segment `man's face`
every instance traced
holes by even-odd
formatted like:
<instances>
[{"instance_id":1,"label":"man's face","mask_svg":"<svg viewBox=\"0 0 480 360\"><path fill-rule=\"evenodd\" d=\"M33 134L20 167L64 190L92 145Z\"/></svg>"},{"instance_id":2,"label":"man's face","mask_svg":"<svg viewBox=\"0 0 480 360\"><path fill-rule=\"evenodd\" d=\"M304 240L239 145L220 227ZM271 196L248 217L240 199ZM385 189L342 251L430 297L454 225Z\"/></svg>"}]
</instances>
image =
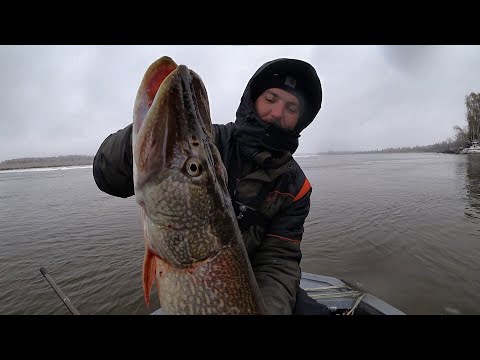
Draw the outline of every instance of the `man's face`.
<instances>
[{"instance_id":1,"label":"man's face","mask_svg":"<svg viewBox=\"0 0 480 360\"><path fill-rule=\"evenodd\" d=\"M300 102L296 96L280 88L271 88L266 90L259 96L255 102L256 111L260 118L265 122L274 124L279 127L286 129L293 130L298 123L300 112Z\"/></svg>"}]
</instances>

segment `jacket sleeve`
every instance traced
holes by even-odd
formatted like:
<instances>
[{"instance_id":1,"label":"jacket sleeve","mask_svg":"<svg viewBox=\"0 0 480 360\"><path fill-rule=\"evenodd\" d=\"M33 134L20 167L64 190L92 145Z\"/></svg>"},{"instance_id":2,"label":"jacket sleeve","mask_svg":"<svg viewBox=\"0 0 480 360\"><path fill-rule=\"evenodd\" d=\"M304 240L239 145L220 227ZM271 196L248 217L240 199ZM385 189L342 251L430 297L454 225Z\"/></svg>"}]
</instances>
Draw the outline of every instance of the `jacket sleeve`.
<instances>
[{"instance_id":1,"label":"jacket sleeve","mask_svg":"<svg viewBox=\"0 0 480 360\"><path fill-rule=\"evenodd\" d=\"M300 263L302 256L300 244L303 235L305 219L309 214L311 187L302 198L292 204L274 218L252 261L252 266L269 314L278 315L291 315L295 304L297 290L300 283L301 274Z\"/></svg>"},{"instance_id":2,"label":"jacket sleeve","mask_svg":"<svg viewBox=\"0 0 480 360\"><path fill-rule=\"evenodd\" d=\"M104 192L114 196L125 198L134 195L133 173L132 150L132 145L131 138L133 125L131 124L126 127L108 136L100 146L94 158L93 165L93 177L99 189Z\"/></svg>"}]
</instances>

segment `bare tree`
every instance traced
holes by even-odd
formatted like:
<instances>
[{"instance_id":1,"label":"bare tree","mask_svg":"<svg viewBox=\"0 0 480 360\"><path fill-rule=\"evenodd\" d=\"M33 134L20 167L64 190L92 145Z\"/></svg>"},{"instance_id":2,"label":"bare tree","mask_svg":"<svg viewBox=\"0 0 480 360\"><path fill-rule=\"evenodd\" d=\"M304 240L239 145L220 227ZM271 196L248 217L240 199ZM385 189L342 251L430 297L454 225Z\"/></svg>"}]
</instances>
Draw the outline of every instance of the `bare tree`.
<instances>
[{"instance_id":1,"label":"bare tree","mask_svg":"<svg viewBox=\"0 0 480 360\"><path fill-rule=\"evenodd\" d=\"M449 138L447 141L452 147L457 149L462 148L469 145L470 140L469 138L468 127L463 128L463 130L460 126L456 125L452 128L454 129L456 133L453 139Z\"/></svg>"},{"instance_id":2,"label":"bare tree","mask_svg":"<svg viewBox=\"0 0 480 360\"><path fill-rule=\"evenodd\" d=\"M480 139L480 93L475 93L471 92L465 99L465 104L467 108L466 116L467 120L468 128L468 137L470 141Z\"/></svg>"}]
</instances>

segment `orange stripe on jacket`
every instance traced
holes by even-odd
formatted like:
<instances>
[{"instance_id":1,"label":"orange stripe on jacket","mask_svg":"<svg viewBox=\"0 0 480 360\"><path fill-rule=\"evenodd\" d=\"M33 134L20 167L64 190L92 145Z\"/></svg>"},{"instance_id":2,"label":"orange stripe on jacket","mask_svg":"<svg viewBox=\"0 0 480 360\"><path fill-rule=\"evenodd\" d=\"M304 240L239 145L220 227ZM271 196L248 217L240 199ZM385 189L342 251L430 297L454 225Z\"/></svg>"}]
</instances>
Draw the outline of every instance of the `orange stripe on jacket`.
<instances>
[{"instance_id":1,"label":"orange stripe on jacket","mask_svg":"<svg viewBox=\"0 0 480 360\"><path fill-rule=\"evenodd\" d=\"M289 241L295 243L300 243L300 240L297 240L284 237L272 234L266 234L266 236L270 236L278 238L284 240Z\"/></svg>"},{"instance_id":2,"label":"orange stripe on jacket","mask_svg":"<svg viewBox=\"0 0 480 360\"><path fill-rule=\"evenodd\" d=\"M306 177L303 185L301 189L295 198L294 198L293 202L295 202L299 200L306 195L311 188L311 184L309 182L307 178Z\"/></svg>"}]
</instances>

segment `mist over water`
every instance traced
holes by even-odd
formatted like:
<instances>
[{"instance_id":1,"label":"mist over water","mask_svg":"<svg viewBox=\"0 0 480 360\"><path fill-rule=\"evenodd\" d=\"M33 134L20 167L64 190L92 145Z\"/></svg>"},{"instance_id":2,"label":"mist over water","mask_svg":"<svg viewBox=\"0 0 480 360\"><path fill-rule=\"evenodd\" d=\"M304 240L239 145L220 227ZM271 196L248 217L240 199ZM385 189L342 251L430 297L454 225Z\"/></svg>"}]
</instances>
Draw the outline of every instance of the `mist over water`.
<instances>
[{"instance_id":1,"label":"mist over water","mask_svg":"<svg viewBox=\"0 0 480 360\"><path fill-rule=\"evenodd\" d=\"M332 155L297 157L313 188L311 208L306 224L302 247L303 251L302 270L340 278L361 285L368 291L409 314L480 314L480 230L480 156L469 155L421 154L373 154L369 155ZM43 171L0 171L0 314L69 314L68 310L39 271L44 266L81 314L148 314L158 306L156 287L152 292L150 310L144 304L141 278L144 248L140 211L133 197L127 199L115 198L100 191L94 183L91 167Z\"/></svg>"}]
</instances>

